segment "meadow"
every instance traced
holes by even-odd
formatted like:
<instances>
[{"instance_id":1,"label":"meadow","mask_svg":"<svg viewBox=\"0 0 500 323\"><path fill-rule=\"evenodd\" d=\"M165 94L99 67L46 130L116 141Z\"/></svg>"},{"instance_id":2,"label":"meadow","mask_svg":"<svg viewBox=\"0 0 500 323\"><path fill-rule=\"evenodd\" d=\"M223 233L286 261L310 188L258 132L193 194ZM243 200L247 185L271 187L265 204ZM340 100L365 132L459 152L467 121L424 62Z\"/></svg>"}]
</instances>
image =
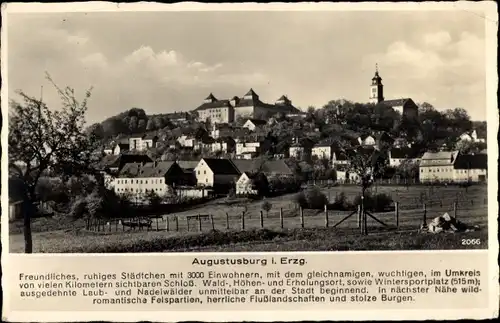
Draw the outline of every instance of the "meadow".
<instances>
[{"instance_id":1,"label":"meadow","mask_svg":"<svg viewBox=\"0 0 500 323\"><path fill-rule=\"evenodd\" d=\"M390 194L399 207L399 224L397 228L395 212L377 213L376 217L388 226L384 226L368 217L368 236L362 235L358 228L356 214L336 227L332 227L351 212L328 210L328 227L326 227L326 216L324 210L304 210L302 229L301 219L292 194L266 199L272 207L268 213L262 210L263 201L236 200L228 201L224 199L212 201L188 211L165 215L153 221L152 230L132 231L116 223L104 224L98 232L85 230L83 221L72 222L59 219L34 219L33 252L166 252L201 251L315 251L338 250L415 250L477 248L487 248L487 186L471 186L467 190L454 186L417 186L381 186L371 188L372 192ZM435 217L447 212L453 216L455 200L457 218L467 224L480 226L481 231L455 234L441 234L417 233L423 218L425 204L427 223ZM350 201L359 193L359 187L343 185L322 189L331 202L343 191ZM9 243L11 252L23 252L23 239L19 223L13 223ZM463 246L460 239L471 238L481 238L481 245ZM200 214L208 217L201 221L192 217Z\"/></svg>"}]
</instances>

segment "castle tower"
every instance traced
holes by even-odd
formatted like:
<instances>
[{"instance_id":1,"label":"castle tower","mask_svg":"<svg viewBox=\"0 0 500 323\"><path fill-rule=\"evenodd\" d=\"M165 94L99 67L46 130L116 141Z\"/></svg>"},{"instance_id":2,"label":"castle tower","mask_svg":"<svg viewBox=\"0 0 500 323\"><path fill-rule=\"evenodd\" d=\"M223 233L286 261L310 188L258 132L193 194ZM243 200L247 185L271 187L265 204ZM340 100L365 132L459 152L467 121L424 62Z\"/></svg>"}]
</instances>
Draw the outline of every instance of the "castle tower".
<instances>
[{"instance_id":1,"label":"castle tower","mask_svg":"<svg viewBox=\"0 0 500 323\"><path fill-rule=\"evenodd\" d=\"M376 64L376 71L374 77L372 78L372 82L370 86L370 97L369 102L372 103L376 104L381 102L384 101L383 92L383 88L382 79L379 75L378 70L378 64Z\"/></svg>"}]
</instances>

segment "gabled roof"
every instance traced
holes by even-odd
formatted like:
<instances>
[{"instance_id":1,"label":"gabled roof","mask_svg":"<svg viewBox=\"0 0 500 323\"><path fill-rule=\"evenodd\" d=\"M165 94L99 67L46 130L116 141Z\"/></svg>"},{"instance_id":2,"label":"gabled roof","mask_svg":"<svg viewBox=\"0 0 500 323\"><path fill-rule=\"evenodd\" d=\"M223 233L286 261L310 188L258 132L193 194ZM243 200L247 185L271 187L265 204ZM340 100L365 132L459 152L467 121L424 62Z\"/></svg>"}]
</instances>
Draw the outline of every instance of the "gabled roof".
<instances>
[{"instance_id":1,"label":"gabled roof","mask_svg":"<svg viewBox=\"0 0 500 323\"><path fill-rule=\"evenodd\" d=\"M214 174L223 175L239 175L240 173L230 159L226 159L204 158L202 159L212 171Z\"/></svg>"},{"instance_id":2,"label":"gabled roof","mask_svg":"<svg viewBox=\"0 0 500 323\"><path fill-rule=\"evenodd\" d=\"M287 96L283 95L281 97L276 100L278 101L290 101Z\"/></svg>"},{"instance_id":3,"label":"gabled roof","mask_svg":"<svg viewBox=\"0 0 500 323\"><path fill-rule=\"evenodd\" d=\"M251 87L250 90L243 96L251 96L255 98L258 98L258 96Z\"/></svg>"},{"instance_id":4,"label":"gabled roof","mask_svg":"<svg viewBox=\"0 0 500 323\"><path fill-rule=\"evenodd\" d=\"M487 169L487 155L481 154L473 155L459 155L456 159L455 163L454 164L454 169Z\"/></svg>"},{"instance_id":5,"label":"gabled roof","mask_svg":"<svg viewBox=\"0 0 500 323\"><path fill-rule=\"evenodd\" d=\"M262 167L262 172L267 175L275 174L276 175L293 175L293 172L287 164L282 160L269 160L264 163Z\"/></svg>"},{"instance_id":6,"label":"gabled roof","mask_svg":"<svg viewBox=\"0 0 500 323\"><path fill-rule=\"evenodd\" d=\"M421 160L420 166L443 166L447 165L448 166L452 165L455 161L457 157L458 153L458 151L441 151L439 152L425 152L422 157Z\"/></svg>"},{"instance_id":7,"label":"gabled roof","mask_svg":"<svg viewBox=\"0 0 500 323\"><path fill-rule=\"evenodd\" d=\"M191 170L195 168L196 168L197 164L198 166L199 160L194 161L182 160L176 160L177 164L183 169Z\"/></svg>"},{"instance_id":8,"label":"gabled roof","mask_svg":"<svg viewBox=\"0 0 500 323\"><path fill-rule=\"evenodd\" d=\"M204 99L206 100L210 100L211 102L218 101L216 97L211 93Z\"/></svg>"},{"instance_id":9,"label":"gabled roof","mask_svg":"<svg viewBox=\"0 0 500 323\"><path fill-rule=\"evenodd\" d=\"M412 101L412 99L410 98L402 98L400 99L385 100L380 103L390 107L402 106L406 104L408 101Z\"/></svg>"},{"instance_id":10,"label":"gabled roof","mask_svg":"<svg viewBox=\"0 0 500 323\"><path fill-rule=\"evenodd\" d=\"M262 164L263 164L263 161L258 159L254 160L236 159L235 159L231 161L233 163L240 173L249 172L254 172L259 169L260 169Z\"/></svg>"}]
</instances>

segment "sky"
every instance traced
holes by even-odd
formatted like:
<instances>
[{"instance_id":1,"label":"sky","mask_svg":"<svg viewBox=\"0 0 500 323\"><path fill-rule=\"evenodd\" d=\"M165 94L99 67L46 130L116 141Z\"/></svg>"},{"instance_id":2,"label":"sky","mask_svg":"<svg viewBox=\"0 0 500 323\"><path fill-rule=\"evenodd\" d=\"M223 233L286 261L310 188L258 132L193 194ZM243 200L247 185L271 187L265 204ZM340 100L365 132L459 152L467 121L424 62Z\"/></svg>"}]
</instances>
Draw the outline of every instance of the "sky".
<instances>
[{"instance_id":1,"label":"sky","mask_svg":"<svg viewBox=\"0 0 500 323\"><path fill-rule=\"evenodd\" d=\"M88 88L93 87L87 118L88 123L98 122L133 107L143 108L148 114L193 110L212 92L219 99L242 96L252 87L265 103L272 103L285 93L292 100L293 104L305 110L309 106L321 107L330 100L342 98L358 102L368 102L370 84L377 62L384 86L385 99L409 97L416 102L429 102L439 110L461 107L466 109L473 120L486 120L485 21L475 13L464 11L414 12L388 11L312 11L276 12L264 11L244 12L200 11L194 12L11 13L8 19L8 48L7 55L9 99L19 99L15 91L20 90L37 97L41 95L50 106L60 106L55 89L44 79L47 71L60 87L70 86L75 89L78 98L82 98Z\"/></svg>"}]
</instances>

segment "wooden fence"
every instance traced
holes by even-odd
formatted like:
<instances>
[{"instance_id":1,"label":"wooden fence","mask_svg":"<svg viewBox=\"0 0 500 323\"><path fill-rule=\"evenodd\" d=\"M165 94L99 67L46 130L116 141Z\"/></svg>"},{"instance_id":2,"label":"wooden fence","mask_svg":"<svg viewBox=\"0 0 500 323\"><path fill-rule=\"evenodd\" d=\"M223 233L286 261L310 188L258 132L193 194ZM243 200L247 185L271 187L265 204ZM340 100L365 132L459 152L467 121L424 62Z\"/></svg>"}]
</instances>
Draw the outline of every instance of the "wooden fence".
<instances>
[{"instance_id":1,"label":"wooden fence","mask_svg":"<svg viewBox=\"0 0 500 323\"><path fill-rule=\"evenodd\" d=\"M487 224L487 199L480 201L475 200L447 201L436 201L424 203L418 206L414 205L410 208L395 201L393 211L378 213L368 212L368 217L363 217L359 206L356 210L344 211L321 209L284 208L268 213L261 211L251 213L247 212L219 212L212 214L201 214L182 215L170 214L152 218L146 217L141 217L122 219L87 219L86 229L99 232L129 232L162 231L174 233L189 232L205 232L213 230L225 231L232 230L247 230L265 228L277 230L301 228L360 228L364 230L376 231L385 227L397 230L417 229L435 217L446 213L469 224Z\"/></svg>"}]
</instances>

